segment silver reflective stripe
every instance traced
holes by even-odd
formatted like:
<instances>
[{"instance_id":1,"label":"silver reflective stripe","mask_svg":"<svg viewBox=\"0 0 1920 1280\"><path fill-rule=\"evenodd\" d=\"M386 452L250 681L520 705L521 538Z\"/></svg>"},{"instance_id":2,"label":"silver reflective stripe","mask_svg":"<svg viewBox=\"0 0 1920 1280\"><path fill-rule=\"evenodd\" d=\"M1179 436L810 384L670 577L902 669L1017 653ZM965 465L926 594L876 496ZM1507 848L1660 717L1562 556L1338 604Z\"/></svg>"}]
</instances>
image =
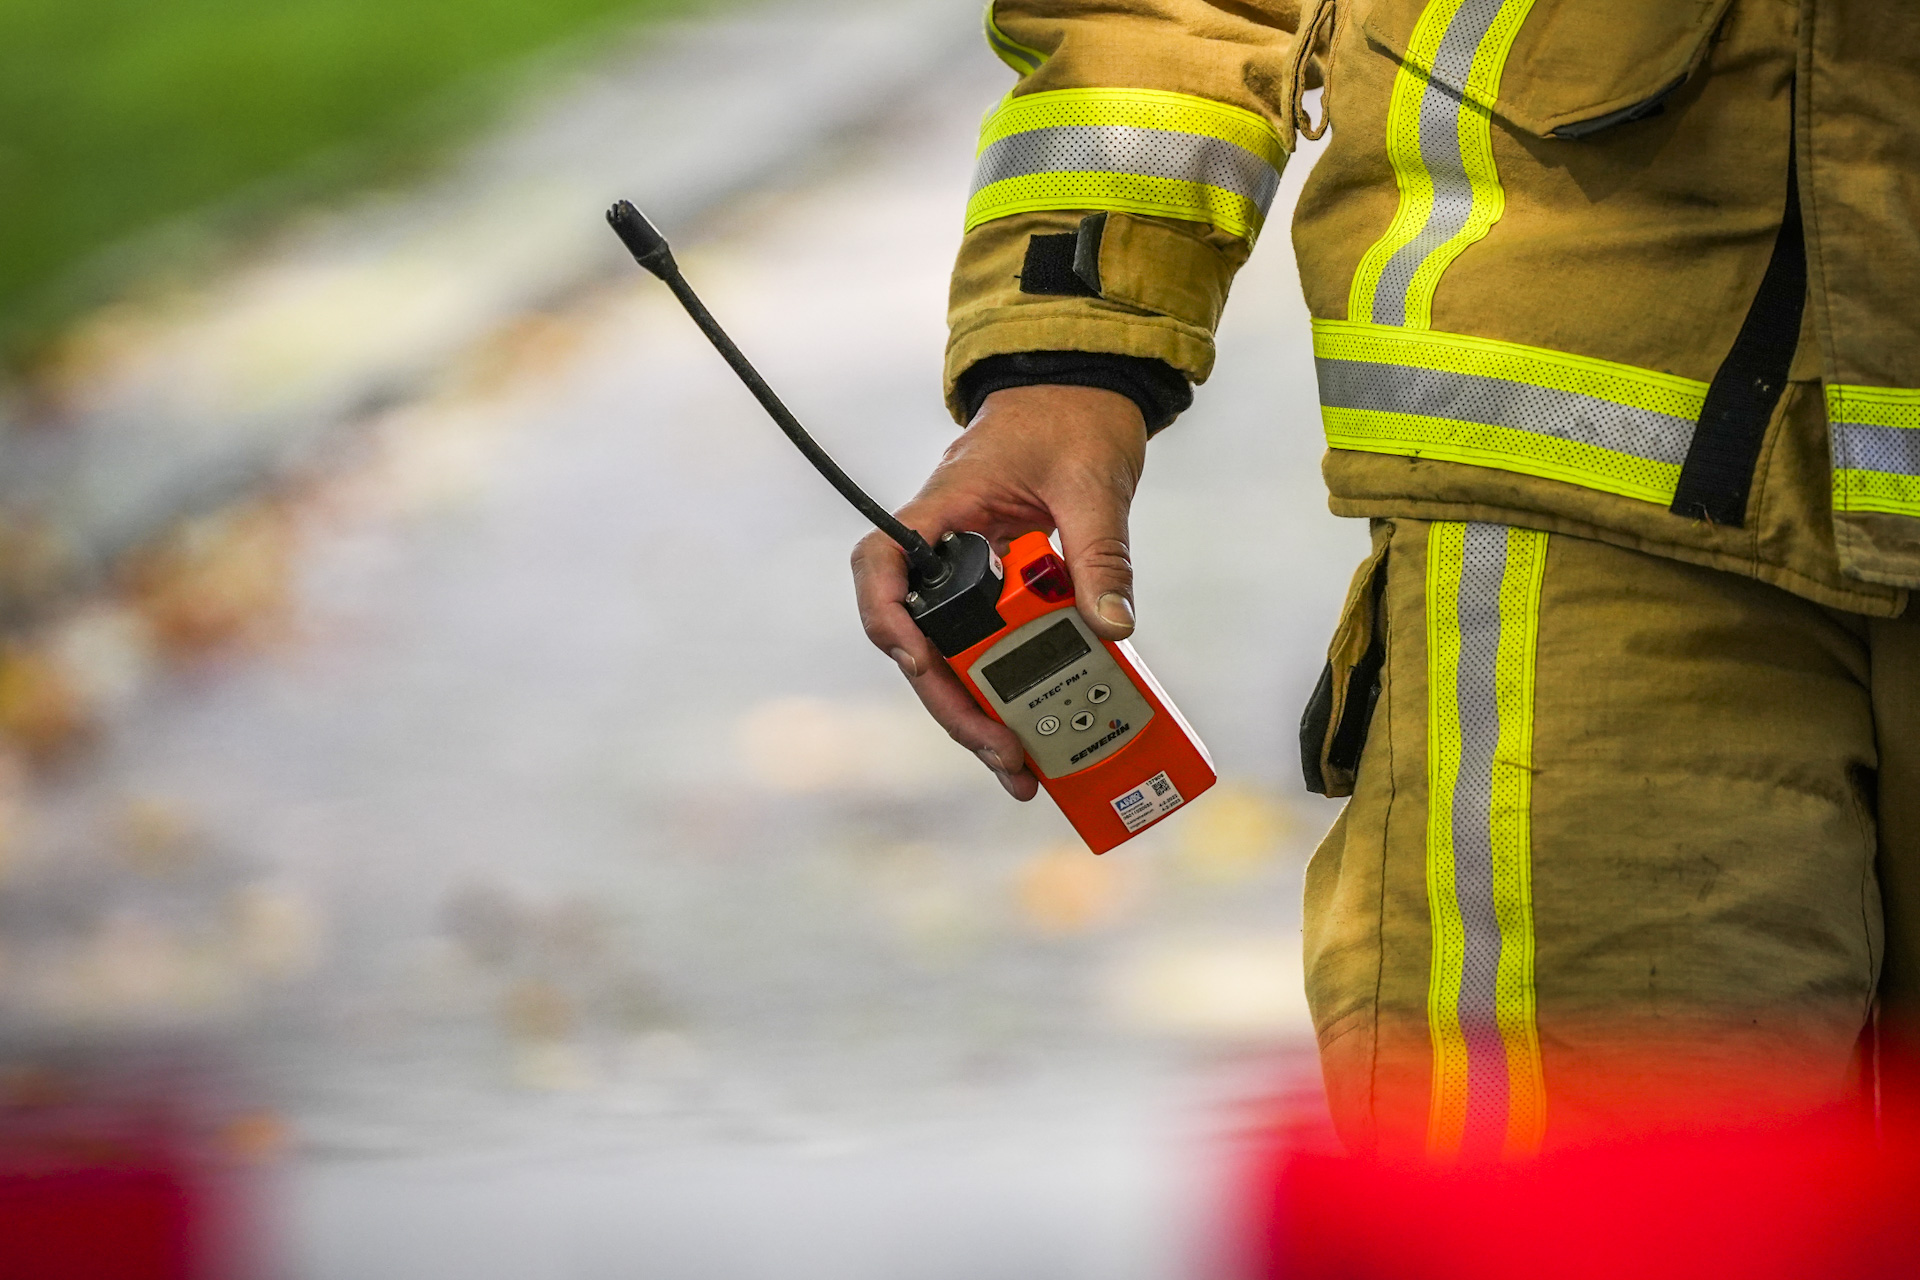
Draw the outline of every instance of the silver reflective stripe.
<instances>
[{"instance_id":1,"label":"silver reflective stripe","mask_svg":"<svg viewBox=\"0 0 1920 1280\"><path fill-rule=\"evenodd\" d=\"M1690 420L1574 393L1487 377L1390 364L1321 358L1316 361L1322 403L1326 407L1396 413L1497 426L1552 437L1676 466L1684 463L1696 424Z\"/></svg>"},{"instance_id":2,"label":"silver reflective stripe","mask_svg":"<svg viewBox=\"0 0 1920 1280\"><path fill-rule=\"evenodd\" d=\"M1832 427L1834 467L1844 470L1864 470L1920 477L1920 429L1834 422Z\"/></svg>"},{"instance_id":3,"label":"silver reflective stripe","mask_svg":"<svg viewBox=\"0 0 1920 1280\"><path fill-rule=\"evenodd\" d=\"M1456 683L1460 736L1459 768L1452 798L1454 887L1465 937L1457 1010L1468 1059L1464 1152L1498 1154L1508 1129L1509 1091L1507 1049L1499 1026L1497 997L1503 935L1496 915L1492 821L1494 767L1502 729L1497 684L1502 634L1501 594L1508 561L1508 531L1505 526L1473 522L1465 525L1464 554L1457 603L1460 644Z\"/></svg>"},{"instance_id":4,"label":"silver reflective stripe","mask_svg":"<svg viewBox=\"0 0 1920 1280\"><path fill-rule=\"evenodd\" d=\"M1453 18L1436 52L1419 108L1419 150L1433 185L1433 200L1428 219L1420 234L1397 250L1382 271L1373 296L1373 323L1404 326L1407 293L1415 273L1432 252L1465 230L1474 202L1474 191L1460 148L1460 114L1464 104L1462 95L1449 85L1466 85L1479 48L1503 6L1503 0L1466 0Z\"/></svg>"},{"instance_id":5,"label":"silver reflective stripe","mask_svg":"<svg viewBox=\"0 0 1920 1280\"><path fill-rule=\"evenodd\" d=\"M1232 143L1202 135L1129 126L1072 125L1041 128L1011 135L988 146L980 155L970 196L1006 179L1058 172L1094 172L1130 174L1203 184L1232 192L1254 203L1264 218L1279 188L1280 175L1267 160Z\"/></svg>"},{"instance_id":6,"label":"silver reflective stripe","mask_svg":"<svg viewBox=\"0 0 1920 1280\"><path fill-rule=\"evenodd\" d=\"M986 35L991 49L1017 71L1027 75L1038 69L1042 61L1035 53L1015 44L998 31L993 22L990 8L987 17Z\"/></svg>"}]
</instances>

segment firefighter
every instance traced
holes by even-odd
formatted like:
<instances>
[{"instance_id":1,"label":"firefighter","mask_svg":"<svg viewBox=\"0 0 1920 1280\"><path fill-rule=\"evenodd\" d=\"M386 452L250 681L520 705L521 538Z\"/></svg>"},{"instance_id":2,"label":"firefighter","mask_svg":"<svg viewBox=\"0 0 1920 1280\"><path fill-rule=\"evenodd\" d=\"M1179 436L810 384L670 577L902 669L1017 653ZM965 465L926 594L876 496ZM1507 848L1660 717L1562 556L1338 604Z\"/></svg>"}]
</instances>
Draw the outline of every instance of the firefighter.
<instances>
[{"instance_id":1,"label":"firefighter","mask_svg":"<svg viewBox=\"0 0 1920 1280\"><path fill-rule=\"evenodd\" d=\"M1301 735L1308 786L1350 800L1306 873L1306 976L1328 1093L1339 1131L1354 1149L1513 1156L1623 1125L1847 1105L1914 1024L1920 999L1920 625L1907 601L1920 580L1920 7L1872 0L994 0L986 35L1019 81L985 121L951 298L946 397L964 431L902 517L923 532L1059 530L1088 624L1115 640L1134 627L1126 516L1153 435L1173 421L1208 374L1227 287L1259 236L1295 139L1332 131L1299 200L1292 233L1313 328L1332 511L1372 521L1373 552L1360 567ZM1014 734L981 714L906 616L900 553L871 536L853 558L862 621L940 722L1022 800L1037 790ZM1310 118L1302 94L1324 84L1322 116Z\"/></svg>"}]
</instances>

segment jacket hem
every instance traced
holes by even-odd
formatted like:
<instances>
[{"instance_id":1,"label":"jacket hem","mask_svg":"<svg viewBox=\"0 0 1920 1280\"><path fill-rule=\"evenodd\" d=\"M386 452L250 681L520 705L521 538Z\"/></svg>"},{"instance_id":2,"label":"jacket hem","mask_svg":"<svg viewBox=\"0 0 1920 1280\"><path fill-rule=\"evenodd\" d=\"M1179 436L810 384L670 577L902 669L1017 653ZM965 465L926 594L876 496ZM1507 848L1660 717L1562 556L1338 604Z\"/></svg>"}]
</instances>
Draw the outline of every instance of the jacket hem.
<instances>
[{"instance_id":1,"label":"jacket hem","mask_svg":"<svg viewBox=\"0 0 1920 1280\"><path fill-rule=\"evenodd\" d=\"M1328 506L1335 516L1358 518L1404 518L1498 523L1581 538L1751 578L1786 591L1820 606L1874 618L1895 618L1906 610L1908 592L1897 585L1863 581L1858 589L1820 581L1788 567L1727 553L1628 534L1600 525L1547 512L1487 503L1430 499L1346 498L1331 495Z\"/></svg>"}]
</instances>

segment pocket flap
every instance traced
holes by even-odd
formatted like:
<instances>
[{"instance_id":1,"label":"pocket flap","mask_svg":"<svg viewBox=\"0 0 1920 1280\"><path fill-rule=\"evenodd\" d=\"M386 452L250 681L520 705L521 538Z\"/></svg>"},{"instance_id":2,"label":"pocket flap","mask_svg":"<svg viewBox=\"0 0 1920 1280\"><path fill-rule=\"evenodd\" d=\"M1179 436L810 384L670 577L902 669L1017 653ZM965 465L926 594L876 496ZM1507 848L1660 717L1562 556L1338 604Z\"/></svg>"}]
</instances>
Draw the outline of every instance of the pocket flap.
<instances>
[{"instance_id":1,"label":"pocket flap","mask_svg":"<svg viewBox=\"0 0 1920 1280\"><path fill-rule=\"evenodd\" d=\"M1577 138L1655 113L1664 99L1697 69L1731 0L1531 0L1388 0L1373 6L1362 26L1371 44L1536 137ZM1500 46L1511 44L1502 66Z\"/></svg>"},{"instance_id":2,"label":"pocket flap","mask_svg":"<svg viewBox=\"0 0 1920 1280\"><path fill-rule=\"evenodd\" d=\"M1328 661L1301 721L1302 766L1308 791L1330 797L1351 796L1376 703L1381 693L1386 649L1385 620L1383 614L1386 564L1391 536L1391 522L1379 521L1374 526L1372 551L1356 572L1329 651Z\"/></svg>"}]
</instances>

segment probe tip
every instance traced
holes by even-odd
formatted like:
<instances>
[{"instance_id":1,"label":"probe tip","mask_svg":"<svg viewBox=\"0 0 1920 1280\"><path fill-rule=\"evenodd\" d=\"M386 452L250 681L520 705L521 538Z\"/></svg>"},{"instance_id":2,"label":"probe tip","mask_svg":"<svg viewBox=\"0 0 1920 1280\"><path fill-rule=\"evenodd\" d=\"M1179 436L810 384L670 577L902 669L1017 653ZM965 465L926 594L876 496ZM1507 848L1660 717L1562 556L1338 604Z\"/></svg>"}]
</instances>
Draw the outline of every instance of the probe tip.
<instances>
[{"instance_id":1,"label":"probe tip","mask_svg":"<svg viewBox=\"0 0 1920 1280\"><path fill-rule=\"evenodd\" d=\"M656 275L663 276L673 268L672 257L666 240L630 201L621 199L608 209L606 217L609 224L625 245L639 265Z\"/></svg>"}]
</instances>

